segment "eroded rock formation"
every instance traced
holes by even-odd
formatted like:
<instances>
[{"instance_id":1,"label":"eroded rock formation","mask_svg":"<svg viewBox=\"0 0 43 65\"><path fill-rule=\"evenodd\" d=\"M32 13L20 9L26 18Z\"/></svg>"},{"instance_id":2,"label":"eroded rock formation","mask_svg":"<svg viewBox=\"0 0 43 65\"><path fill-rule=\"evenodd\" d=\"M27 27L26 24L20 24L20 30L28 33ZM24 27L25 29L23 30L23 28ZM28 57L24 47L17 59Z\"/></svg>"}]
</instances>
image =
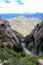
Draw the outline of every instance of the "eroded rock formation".
<instances>
[{"instance_id":1,"label":"eroded rock formation","mask_svg":"<svg viewBox=\"0 0 43 65\"><path fill-rule=\"evenodd\" d=\"M41 23L36 25L34 29L33 29L29 35L24 38L23 35L14 30L12 30L10 25L8 21L4 20L3 21L1 16L0 18L0 42L1 40L6 47L6 44L9 48L9 46L14 49L14 50L19 52L20 51L24 48L22 48L22 43L25 43L27 45L32 41L34 46L35 46L36 52L38 55L39 51L42 51L43 53L43 22L41 22Z\"/></svg>"},{"instance_id":2,"label":"eroded rock formation","mask_svg":"<svg viewBox=\"0 0 43 65\"><path fill-rule=\"evenodd\" d=\"M17 51L19 48L19 51L23 49L22 48L21 44L23 37L24 39L23 35L18 32L17 33L14 29L14 31L12 30L10 25L8 21L4 20L3 21L1 16L0 18L0 42L1 40L6 47L6 44L9 48L10 45L11 47L12 48Z\"/></svg>"},{"instance_id":3,"label":"eroded rock formation","mask_svg":"<svg viewBox=\"0 0 43 65\"><path fill-rule=\"evenodd\" d=\"M41 23L37 24L33 30L32 30L30 34L26 36L23 42L27 45L29 44L29 42L33 41L33 45L35 46L36 52L38 55L39 51L42 51L43 53L43 20Z\"/></svg>"}]
</instances>

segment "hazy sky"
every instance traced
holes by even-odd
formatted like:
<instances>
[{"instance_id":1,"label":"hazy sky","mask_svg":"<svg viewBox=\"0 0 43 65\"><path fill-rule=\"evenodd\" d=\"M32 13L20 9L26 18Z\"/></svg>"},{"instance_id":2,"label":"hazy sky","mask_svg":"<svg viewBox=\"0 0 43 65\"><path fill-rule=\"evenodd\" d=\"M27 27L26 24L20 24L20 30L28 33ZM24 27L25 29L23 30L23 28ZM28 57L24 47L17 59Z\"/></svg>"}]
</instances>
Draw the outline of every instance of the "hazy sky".
<instances>
[{"instance_id":1,"label":"hazy sky","mask_svg":"<svg viewBox=\"0 0 43 65\"><path fill-rule=\"evenodd\" d=\"M23 13L27 12L32 13L37 13L35 12L43 13L43 0L0 0L0 13Z\"/></svg>"}]
</instances>

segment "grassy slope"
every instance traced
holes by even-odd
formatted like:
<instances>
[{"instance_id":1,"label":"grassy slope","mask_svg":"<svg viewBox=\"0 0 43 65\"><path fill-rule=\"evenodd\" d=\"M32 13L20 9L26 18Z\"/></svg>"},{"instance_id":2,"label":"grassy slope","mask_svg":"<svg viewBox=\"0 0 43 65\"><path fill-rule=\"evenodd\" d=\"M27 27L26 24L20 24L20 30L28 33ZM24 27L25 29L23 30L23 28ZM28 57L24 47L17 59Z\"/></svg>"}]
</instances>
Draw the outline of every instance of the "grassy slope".
<instances>
[{"instance_id":1,"label":"grassy slope","mask_svg":"<svg viewBox=\"0 0 43 65\"><path fill-rule=\"evenodd\" d=\"M41 21L42 20L40 20L36 18L28 18L20 17L16 17L18 18L14 18L8 19L12 28L13 29L23 34L24 35L28 35L32 29L37 23Z\"/></svg>"},{"instance_id":2,"label":"grassy slope","mask_svg":"<svg viewBox=\"0 0 43 65\"><path fill-rule=\"evenodd\" d=\"M0 59L4 64L5 65L37 65L38 60L41 58L43 59L43 55L39 56L35 56L25 55L24 52L19 53L15 52L12 50L6 47L7 48L5 48L2 50L0 50ZM4 61L5 61L5 62L4 63ZM6 63L6 61L7 61L7 62Z\"/></svg>"}]
</instances>

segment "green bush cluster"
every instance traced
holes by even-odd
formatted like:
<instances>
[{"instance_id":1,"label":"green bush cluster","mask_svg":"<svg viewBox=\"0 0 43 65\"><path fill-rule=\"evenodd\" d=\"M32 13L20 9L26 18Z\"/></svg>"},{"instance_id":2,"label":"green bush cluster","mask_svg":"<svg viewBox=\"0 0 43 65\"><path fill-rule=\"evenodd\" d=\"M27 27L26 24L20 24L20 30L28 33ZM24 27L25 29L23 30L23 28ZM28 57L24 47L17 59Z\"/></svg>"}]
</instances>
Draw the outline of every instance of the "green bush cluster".
<instances>
[{"instance_id":1,"label":"green bush cluster","mask_svg":"<svg viewBox=\"0 0 43 65\"><path fill-rule=\"evenodd\" d=\"M31 51L32 51L33 47L34 49L33 42L31 42L28 44L29 45L25 47L30 50Z\"/></svg>"},{"instance_id":2,"label":"green bush cluster","mask_svg":"<svg viewBox=\"0 0 43 65\"><path fill-rule=\"evenodd\" d=\"M28 65L24 62L26 61L21 60L21 54L17 53L10 49L6 47L7 48L2 49L4 48L0 49L0 60L2 61L3 65ZM8 62L3 62L6 61Z\"/></svg>"},{"instance_id":3,"label":"green bush cluster","mask_svg":"<svg viewBox=\"0 0 43 65\"><path fill-rule=\"evenodd\" d=\"M7 47L3 47L5 48L0 48L0 60L2 61L3 65L37 65L38 61L38 59L42 58L43 60L43 55L38 56L34 56L26 55L24 51L22 51L19 53ZM6 61L8 62L3 62Z\"/></svg>"},{"instance_id":4,"label":"green bush cluster","mask_svg":"<svg viewBox=\"0 0 43 65\"><path fill-rule=\"evenodd\" d=\"M22 58L22 60L24 60L27 64L28 65L37 65L38 63L38 61L40 58L43 59L43 55L37 56L33 56L27 55L27 56Z\"/></svg>"}]
</instances>

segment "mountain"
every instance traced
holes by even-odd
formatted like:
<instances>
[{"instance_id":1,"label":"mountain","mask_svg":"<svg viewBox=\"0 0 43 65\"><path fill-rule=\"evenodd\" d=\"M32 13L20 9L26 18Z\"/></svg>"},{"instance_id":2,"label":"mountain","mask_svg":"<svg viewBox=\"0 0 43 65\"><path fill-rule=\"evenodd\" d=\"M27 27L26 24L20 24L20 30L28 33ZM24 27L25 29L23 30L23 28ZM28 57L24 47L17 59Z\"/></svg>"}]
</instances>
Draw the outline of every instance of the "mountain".
<instances>
[{"instance_id":1,"label":"mountain","mask_svg":"<svg viewBox=\"0 0 43 65\"><path fill-rule=\"evenodd\" d=\"M27 35L27 32L29 34L29 32L32 30L33 27L38 23L41 22L41 20L37 18L25 18L25 17L16 17L16 18L10 18L11 19L3 20L0 18L0 65L37 65L38 62L38 60L40 58L42 59L43 58L43 55L39 55L39 56L32 56L30 55L28 56L23 50L19 52L19 53L15 51L12 47L13 46L16 49L19 50L21 47L19 44L11 41L15 41L14 37L15 37L15 34L16 34L16 35L19 38L23 37L22 34L24 34ZM15 31L17 30L22 33L22 34L19 33ZM12 33L14 33L12 38ZM9 35L7 36L7 34L6 33L8 33ZM9 35L10 35L11 38L9 38ZM34 24L34 23L36 23ZM10 26L10 25L12 25ZM12 30L12 29L14 29ZM26 31L24 32L24 31ZM8 20L8 21L7 21ZM10 23L10 24L9 23ZM12 26L12 27L11 27ZM17 38L16 39L17 39ZM16 44L16 45L15 44ZM15 46L14 46L15 45ZM17 47L17 48L16 48ZM33 59L34 58L34 59Z\"/></svg>"},{"instance_id":2,"label":"mountain","mask_svg":"<svg viewBox=\"0 0 43 65\"><path fill-rule=\"evenodd\" d=\"M38 18L42 20L43 20L43 13L33 13L35 14L27 13L22 14L25 16L23 17L30 18Z\"/></svg>"},{"instance_id":3,"label":"mountain","mask_svg":"<svg viewBox=\"0 0 43 65\"><path fill-rule=\"evenodd\" d=\"M28 35L37 23L41 22L41 20L37 18L26 18L22 16L19 17L7 19L9 22L13 30L15 30L19 32L25 36L26 35Z\"/></svg>"},{"instance_id":4,"label":"mountain","mask_svg":"<svg viewBox=\"0 0 43 65\"><path fill-rule=\"evenodd\" d=\"M22 14L17 13L13 14L7 14L9 13L5 14L0 14L1 17L2 15L3 20L10 18L21 16Z\"/></svg>"},{"instance_id":5,"label":"mountain","mask_svg":"<svg viewBox=\"0 0 43 65\"><path fill-rule=\"evenodd\" d=\"M13 14L15 13L11 14L13 13L9 14L8 13L6 14L0 14L0 17L1 15L4 20L10 18L18 17L19 16L23 16L27 18L38 18L42 20L43 20L43 13L23 13L19 14L21 13L17 13Z\"/></svg>"},{"instance_id":6,"label":"mountain","mask_svg":"<svg viewBox=\"0 0 43 65\"><path fill-rule=\"evenodd\" d=\"M0 18L0 65L23 65L21 64L25 65L28 65L24 62L26 61L21 60L20 56L21 58L22 56L20 54L24 53L22 50L21 45L22 44L18 45L20 44L14 41L16 41L14 37L16 37L17 40L19 36L20 39L22 37L20 36L24 37L19 33L14 30L15 31L13 31L10 26L9 22L5 20L2 20L1 16ZM22 52L20 53L16 52L16 50L19 51L21 50ZM15 50L13 48L14 46ZM12 33L13 33L14 34L12 34ZM12 36L13 35L13 38ZM26 54L24 54L24 55L25 55ZM21 63L21 62L22 62L23 63Z\"/></svg>"}]
</instances>

